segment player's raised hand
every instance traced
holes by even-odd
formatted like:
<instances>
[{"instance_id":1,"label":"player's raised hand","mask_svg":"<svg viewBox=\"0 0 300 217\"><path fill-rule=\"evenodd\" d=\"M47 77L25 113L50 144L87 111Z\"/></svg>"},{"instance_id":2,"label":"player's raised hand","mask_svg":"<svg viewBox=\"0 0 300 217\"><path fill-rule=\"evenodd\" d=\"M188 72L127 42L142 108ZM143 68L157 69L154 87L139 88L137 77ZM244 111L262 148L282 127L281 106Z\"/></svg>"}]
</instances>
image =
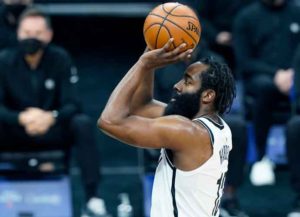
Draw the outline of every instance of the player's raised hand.
<instances>
[{"instance_id":1,"label":"player's raised hand","mask_svg":"<svg viewBox=\"0 0 300 217\"><path fill-rule=\"evenodd\" d=\"M155 69L163 67L169 64L172 64L181 61L185 61L190 59L193 51L192 49L185 50L186 45L187 44L183 43L171 51L170 49L174 39L172 37L162 48L153 50L146 49L144 53L140 58L140 62L145 65L143 66L149 69Z\"/></svg>"}]
</instances>

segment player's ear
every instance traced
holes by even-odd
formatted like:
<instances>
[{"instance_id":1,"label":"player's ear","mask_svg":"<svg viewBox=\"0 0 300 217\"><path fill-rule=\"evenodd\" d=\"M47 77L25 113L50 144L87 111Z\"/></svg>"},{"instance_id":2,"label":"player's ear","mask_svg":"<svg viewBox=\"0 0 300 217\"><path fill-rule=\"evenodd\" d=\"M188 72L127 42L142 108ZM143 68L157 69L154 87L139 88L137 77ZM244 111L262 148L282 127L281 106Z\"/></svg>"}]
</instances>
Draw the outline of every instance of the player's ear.
<instances>
[{"instance_id":1,"label":"player's ear","mask_svg":"<svg viewBox=\"0 0 300 217\"><path fill-rule=\"evenodd\" d=\"M202 101L203 103L208 104L214 101L216 96L216 92L215 91L211 89L208 89L202 92Z\"/></svg>"}]
</instances>

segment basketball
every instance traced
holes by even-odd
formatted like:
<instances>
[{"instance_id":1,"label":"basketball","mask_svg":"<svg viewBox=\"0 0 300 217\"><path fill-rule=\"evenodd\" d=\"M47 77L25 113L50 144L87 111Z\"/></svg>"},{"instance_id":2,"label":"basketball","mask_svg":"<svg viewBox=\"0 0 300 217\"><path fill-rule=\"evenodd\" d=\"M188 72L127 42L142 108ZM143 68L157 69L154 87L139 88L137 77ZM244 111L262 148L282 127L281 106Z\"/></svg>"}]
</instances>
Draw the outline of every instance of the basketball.
<instances>
[{"instance_id":1,"label":"basketball","mask_svg":"<svg viewBox=\"0 0 300 217\"><path fill-rule=\"evenodd\" d=\"M144 34L144 38L148 47L152 50L157 49L163 47L167 43L170 38L174 38L171 48L171 50L183 43L186 43L186 47L185 50L195 48L199 42L201 34L201 26L198 18L196 14L192 9L185 5L178 3L171 2L169 3L161 4L153 9L148 15L145 20L143 30Z\"/></svg>"}]
</instances>

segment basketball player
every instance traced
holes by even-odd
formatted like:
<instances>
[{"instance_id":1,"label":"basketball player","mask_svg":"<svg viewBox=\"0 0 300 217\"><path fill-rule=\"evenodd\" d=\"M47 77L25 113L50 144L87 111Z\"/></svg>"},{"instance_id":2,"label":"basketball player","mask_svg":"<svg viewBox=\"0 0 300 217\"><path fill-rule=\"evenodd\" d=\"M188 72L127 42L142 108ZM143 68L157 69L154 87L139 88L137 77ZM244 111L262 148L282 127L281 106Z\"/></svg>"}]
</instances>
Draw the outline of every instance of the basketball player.
<instances>
[{"instance_id":1,"label":"basketball player","mask_svg":"<svg viewBox=\"0 0 300 217\"><path fill-rule=\"evenodd\" d=\"M219 115L229 110L235 95L234 81L229 68L225 65L208 59L191 64L186 70L182 79L174 87L174 94L168 105L159 102L152 99L154 73L155 69L183 60L191 58L192 50L181 51L186 45L182 44L173 51L168 51L171 46L173 38L163 48L145 52L136 63L128 72L114 90L98 122L99 127L107 134L126 143L137 147L161 149L161 155L155 176L152 197L151 217L206 217L219 216L219 206L227 170L229 152L232 148L231 133L229 128Z\"/></svg>"}]
</instances>

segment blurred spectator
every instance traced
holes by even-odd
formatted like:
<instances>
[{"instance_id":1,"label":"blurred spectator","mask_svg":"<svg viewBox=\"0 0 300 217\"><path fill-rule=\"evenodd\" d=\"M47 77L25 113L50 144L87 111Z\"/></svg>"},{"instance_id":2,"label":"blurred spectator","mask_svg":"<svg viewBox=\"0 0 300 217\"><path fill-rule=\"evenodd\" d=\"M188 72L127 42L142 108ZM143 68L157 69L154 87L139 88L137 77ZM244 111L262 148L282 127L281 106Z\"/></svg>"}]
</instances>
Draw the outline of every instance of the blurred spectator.
<instances>
[{"instance_id":1,"label":"blurred spectator","mask_svg":"<svg viewBox=\"0 0 300 217\"><path fill-rule=\"evenodd\" d=\"M234 70L234 57L232 45L232 32L233 22L236 15L241 9L255 0L190 0L185 2L191 5L198 13L201 23L203 31L202 32L202 40L204 39L208 44L211 49L224 57L231 68Z\"/></svg>"},{"instance_id":2,"label":"blurred spectator","mask_svg":"<svg viewBox=\"0 0 300 217\"><path fill-rule=\"evenodd\" d=\"M300 130L300 117L299 113L300 103L300 47L299 45L295 56L294 61L293 67L295 72L294 84L295 98L297 110L297 115L293 116L288 123L287 128L287 155L289 163L289 167L291 171L291 184L296 194L296 197L291 211L287 217L300 217L300 157L299 159L300 153L300 148L299 144L300 136L299 134Z\"/></svg>"},{"instance_id":3,"label":"blurred spectator","mask_svg":"<svg viewBox=\"0 0 300 217\"><path fill-rule=\"evenodd\" d=\"M232 216L239 217L248 217L240 208L236 192L242 183L244 178L244 169L246 157L247 131L246 123L242 116L237 114L236 115L228 114L224 118L226 122L229 125L232 132L233 148L230 154L229 164L224 191L220 212L220 217L228 217ZM181 63L174 64L161 69L157 70L155 80L155 98L166 103L170 100L174 84L181 79L188 63L180 62ZM224 62L223 58L210 50L201 42L194 54L192 62L203 57L211 56L219 61ZM153 159L154 154L152 149L145 158ZM159 155L159 151L156 156L155 163Z\"/></svg>"},{"instance_id":4,"label":"blurred spectator","mask_svg":"<svg viewBox=\"0 0 300 217\"><path fill-rule=\"evenodd\" d=\"M250 106L253 108L253 120L255 131L259 162L254 164L251 171L250 178L253 184L258 185L270 184L274 183L275 179L272 162L266 158L264 158L266 146L266 141L269 129L272 123L272 112L281 102L285 104L289 107L289 93L292 83L293 74L292 65L292 61L297 45L300 41L300 9L287 0L261 0L250 5L246 8L237 16L234 29L234 47L236 52L237 64L243 76L246 92L246 96L252 96L254 101ZM290 112L290 108L286 109Z\"/></svg>"},{"instance_id":5,"label":"blurred spectator","mask_svg":"<svg viewBox=\"0 0 300 217\"><path fill-rule=\"evenodd\" d=\"M293 0L294 3L298 6L300 6L300 0Z\"/></svg>"},{"instance_id":6,"label":"blurred spectator","mask_svg":"<svg viewBox=\"0 0 300 217\"><path fill-rule=\"evenodd\" d=\"M0 3L0 50L7 47L16 46L17 42L16 32L17 22L20 15L29 5L31 5L33 0L2 0L2 3Z\"/></svg>"},{"instance_id":7,"label":"blurred spectator","mask_svg":"<svg viewBox=\"0 0 300 217\"><path fill-rule=\"evenodd\" d=\"M90 210L102 215L105 211L104 201L97 197L97 192L99 180L99 156L97 151L95 138L93 133L94 126L89 117L81 112L79 102L76 91L76 84L78 80L77 70L73 65L69 54L62 48L50 44L53 35L50 18L41 12L35 9L28 9L20 17L17 34L19 43L17 47L4 50L0 55L0 121L1 129L0 134L1 144L0 149L7 148L11 150L31 150L64 147L68 145L74 145L77 149L77 160L81 169L84 186L86 194L87 204Z\"/></svg>"}]
</instances>

